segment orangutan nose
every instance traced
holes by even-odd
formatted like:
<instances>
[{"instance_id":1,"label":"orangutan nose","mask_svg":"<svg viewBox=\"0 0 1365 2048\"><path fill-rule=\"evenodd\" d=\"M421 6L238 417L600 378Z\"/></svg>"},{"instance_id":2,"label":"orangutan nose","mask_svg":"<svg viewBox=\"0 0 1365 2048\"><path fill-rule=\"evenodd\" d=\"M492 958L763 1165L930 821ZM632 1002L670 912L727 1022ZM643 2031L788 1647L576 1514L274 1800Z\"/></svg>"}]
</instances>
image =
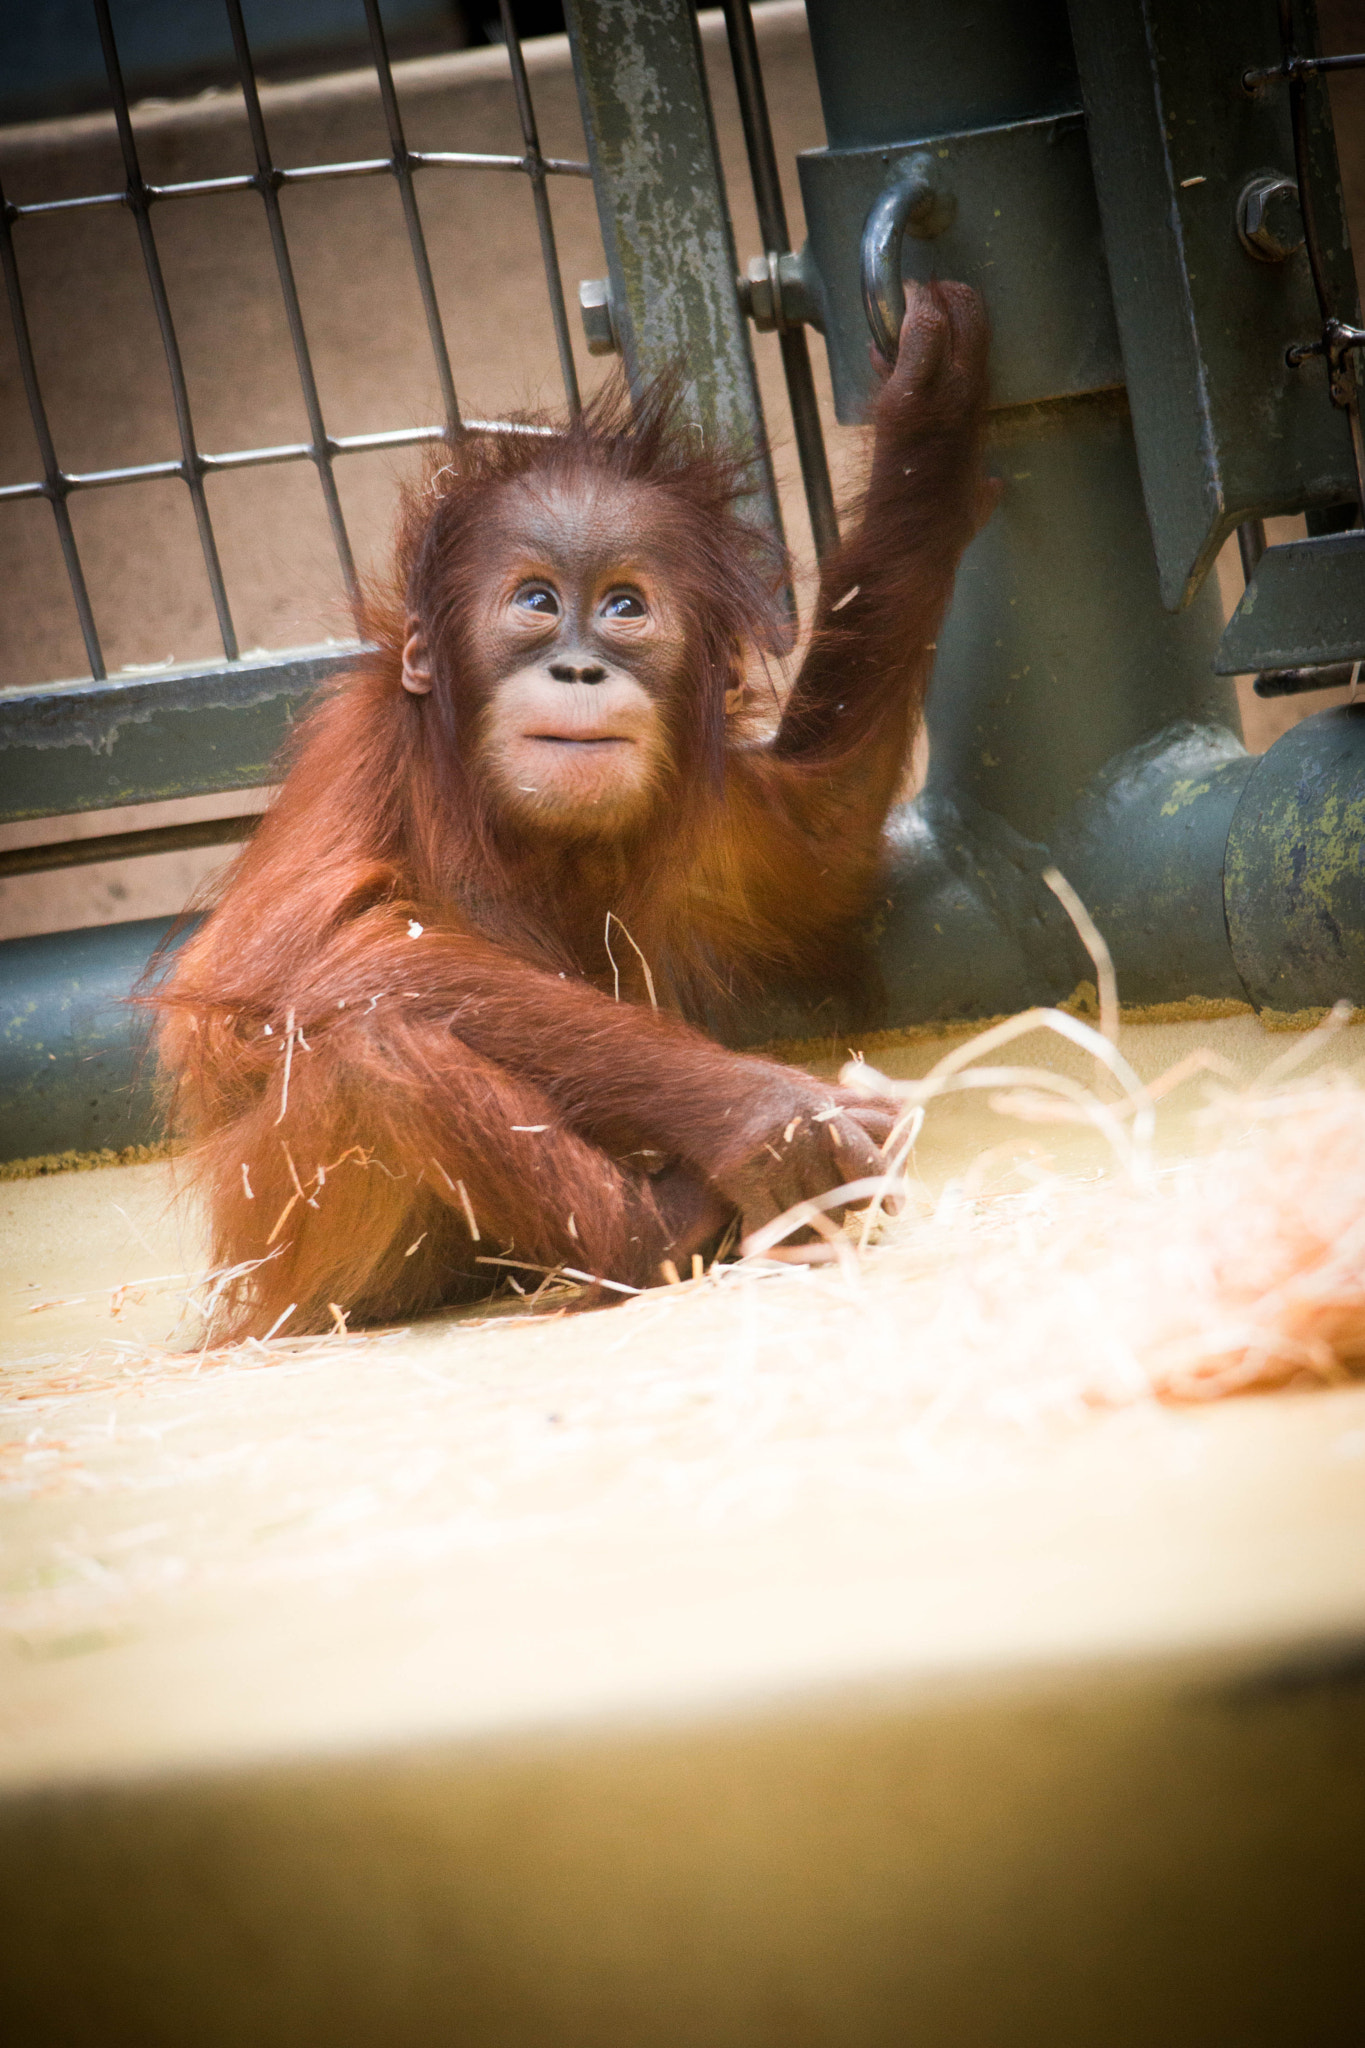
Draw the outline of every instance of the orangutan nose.
<instances>
[{"instance_id":1,"label":"orangutan nose","mask_svg":"<svg viewBox=\"0 0 1365 2048\"><path fill-rule=\"evenodd\" d=\"M587 663L581 664L565 661L559 661L549 665L549 674L556 680L566 683L579 682L589 684L598 684L606 680L607 670L603 665Z\"/></svg>"}]
</instances>

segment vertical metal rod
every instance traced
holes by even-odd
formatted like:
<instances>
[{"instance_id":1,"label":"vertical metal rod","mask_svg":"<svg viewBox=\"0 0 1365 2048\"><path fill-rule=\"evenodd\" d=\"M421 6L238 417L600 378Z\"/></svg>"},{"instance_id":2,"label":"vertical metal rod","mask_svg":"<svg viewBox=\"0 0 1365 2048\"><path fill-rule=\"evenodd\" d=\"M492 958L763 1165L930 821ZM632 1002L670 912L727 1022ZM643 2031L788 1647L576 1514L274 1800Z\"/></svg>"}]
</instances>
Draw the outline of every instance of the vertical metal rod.
<instances>
[{"instance_id":1,"label":"vertical metal rod","mask_svg":"<svg viewBox=\"0 0 1365 2048\"><path fill-rule=\"evenodd\" d=\"M522 49L510 0L499 0L504 38L508 53L536 212L543 261L562 378L571 416L577 417L582 407L546 182L546 176Z\"/></svg>"},{"instance_id":2,"label":"vertical metal rod","mask_svg":"<svg viewBox=\"0 0 1365 2048\"><path fill-rule=\"evenodd\" d=\"M337 555L348 592L353 600L358 592L354 560L335 480L331 454L284 227L279 197L280 175L272 160L240 0L226 0L240 82L242 87L258 174L257 183L265 208L272 246L309 426L313 458L321 486Z\"/></svg>"},{"instance_id":3,"label":"vertical metal rod","mask_svg":"<svg viewBox=\"0 0 1365 2048\"><path fill-rule=\"evenodd\" d=\"M134 214L170 380L181 447L182 473L190 493L225 656L235 661L239 650L206 497L200 455L197 449L186 380L150 217L150 203L142 175L107 0L94 0L95 9L126 176L125 203Z\"/></svg>"},{"instance_id":4,"label":"vertical metal rod","mask_svg":"<svg viewBox=\"0 0 1365 2048\"><path fill-rule=\"evenodd\" d=\"M453 443L462 431L451 366L413 182L411 160L407 148L378 1L364 0L373 59L376 69L390 143L392 166L399 183L406 226L445 407L447 438Z\"/></svg>"},{"instance_id":5,"label":"vertical metal rod","mask_svg":"<svg viewBox=\"0 0 1365 2048\"><path fill-rule=\"evenodd\" d=\"M1266 551L1267 541L1264 520L1258 518L1243 522L1237 529L1239 552L1245 582L1250 583L1260 560Z\"/></svg>"},{"instance_id":6,"label":"vertical metal rod","mask_svg":"<svg viewBox=\"0 0 1365 2048\"><path fill-rule=\"evenodd\" d=\"M0 263L3 267L17 351L30 415L41 458L48 499L53 509L65 565L93 679L104 680L107 673L67 503L67 485L59 464L40 387L14 247L12 209L0 189Z\"/></svg>"},{"instance_id":7,"label":"vertical metal rod","mask_svg":"<svg viewBox=\"0 0 1365 2048\"><path fill-rule=\"evenodd\" d=\"M789 232L749 0L723 0L726 25L764 253L780 256L790 251ZM807 342L801 326L779 328L779 343L817 559L822 559L838 542L839 534Z\"/></svg>"},{"instance_id":8,"label":"vertical metal rod","mask_svg":"<svg viewBox=\"0 0 1365 2048\"><path fill-rule=\"evenodd\" d=\"M1302 77L1291 68L1288 79L1291 126L1301 215L1303 219L1305 246L1321 319L1325 324L1332 316L1310 176ZM1278 0L1278 20L1283 55L1287 61L1293 56L1295 43L1292 0Z\"/></svg>"}]
</instances>

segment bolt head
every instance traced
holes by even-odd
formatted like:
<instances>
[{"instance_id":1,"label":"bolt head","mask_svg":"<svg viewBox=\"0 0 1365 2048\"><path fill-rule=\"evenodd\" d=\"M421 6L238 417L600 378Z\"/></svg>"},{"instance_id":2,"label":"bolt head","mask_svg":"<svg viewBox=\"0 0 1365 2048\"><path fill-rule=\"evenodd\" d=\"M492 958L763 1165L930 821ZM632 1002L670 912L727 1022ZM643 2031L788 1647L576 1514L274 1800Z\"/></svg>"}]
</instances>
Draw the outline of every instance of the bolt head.
<instances>
[{"instance_id":1,"label":"bolt head","mask_svg":"<svg viewBox=\"0 0 1365 2048\"><path fill-rule=\"evenodd\" d=\"M761 255L750 259L747 266L745 283L746 287L747 309L757 331L770 332L776 330L777 322L770 263L767 257Z\"/></svg>"},{"instance_id":2,"label":"bolt head","mask_svg":"<svg viewBox=\"0 0 1365 2048\"><path fill-rule=\"evenodd\" d=\"M1265 262L1284 262L1304 245L1304 229L1298 189L1293 179L1278 173L1255 178L1244 189L1238 201L1238 232L1243 245L1254 258Z\"/></svg>"},{"instance_id":3,"label":"bolt head","mask_svg":"<svg viewBox=\"0 0 1365 2048\"><path fill-rule=\"evenodd\" d=\"M580 281L578 292L581 316L588 353L592 356L603 356L621 353L612 312L608 279Z\"/></svg>"}]
</instances>

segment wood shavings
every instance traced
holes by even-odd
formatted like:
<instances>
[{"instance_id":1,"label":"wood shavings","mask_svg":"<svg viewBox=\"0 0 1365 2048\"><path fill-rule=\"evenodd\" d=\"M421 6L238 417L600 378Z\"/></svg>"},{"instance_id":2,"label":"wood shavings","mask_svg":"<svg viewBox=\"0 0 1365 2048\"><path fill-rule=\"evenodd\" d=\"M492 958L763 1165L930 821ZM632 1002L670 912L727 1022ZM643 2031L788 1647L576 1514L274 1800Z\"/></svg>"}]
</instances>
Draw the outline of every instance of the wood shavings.
<instances>
[{"instance_id":1,"label":"wood shavings","mask_svg":"<svg viewBox=\"0 0 1365 2048\"><path fill-rule=\"evenodd\" d=\"M568 1278L590 1286L604 1288L613 1293L625 1296L638 1296L643 1290L599 1275L595 1275L567 1266L558 1269Z\"/></svg>"},{"instance_id":2,"label":"wood shavings","mask_svg":"<svg viewBox=\"0 0 1365 2048\"><path fill-rule=\"evenodd\" d=\"M1205 1157L1082 1178L988 1147L932 1195L906 1167L902 1210L861 1253L851 1232L836 1233L859 1276L854 1290L836 1256L817 1268L759 1256L679 1277L596 1316L545 1315L551 1292L593 1284L593 1276L482 1254L488 1267L540 1275L530 1299L431 1319L408 1330L349 1333L339 1304L329 1335L180 1351L112 1338L80 1356L9 1371L0 1390L0 1484L10 1497L72 1502L60 1539L5 1596L10 1626L35 1633L118 1624L130 1600L181 1585L339 1584L410 1563L545 1541L617 1517L621 1527L763 1523L816 1489L837 1500L917 1500L951 1491L977 1495L1110 1415L1261 1390L1331 1386L1365 1370L1365 1091L1339 1075L1239 1094L1187 1059L1184 1084L1206 1102L1214 1144ZM953 1111L947 1092L926 1103L920 1136ZM205 1524L206 1487L235 1505Z\"/></svg>"},{"instance_id":3,"label":"wood shavings","mask_svg":"<svg viewBox=\"0 0 1365 2048\"><path fill-rule=\"evenodd\" d=\"M1365 1092L1347 1076L1322 1070L1342 1021L1329 1021L1306 1052L1270 1065L1248 1089L1212 1048L1178 1041L1179 1055L1155 1079L1138 1080L1123 1048L1077 1018L1042 1012L955 1046L911 1083L858 1071L877 1093L891 1088L904 1110L883 1174L860 1191L896 1211L836 1228L814 1204L816 1245L790 1246L781 1235L739 1262L660 1266L660 1284L604 1313L566 1316L566 1307L612 1292L587 1271L478 1253L524 1297L443 1313L403 1330L349 1331L339 1302L327 1334L216 1347L213 1304L237 1276L166 1271L50 1304L23 1300L15 1318L41 1343L50 1323L20 1310L88 1304L87 1318L158 1291L204 1324L198 1349L153 1343L103 1320L100 1340L10 1367L0 1381L0 1486L10 1499L42 1503L34 1529L51 1531L50 1502L68 1501L59 1557L47 1533L31 1577L11 1579L6 1616L34 1636L119 1624L134 1597L160 1598L169 1585L277 1584L283 1578L327 1587L403 1563L556 1538L617 1514L631 1527L764 1520L815 1490L851 1502L963 1490L974 1495L1085 1431L1159 1420L1161 1405L1334 1385L1365 1373ZM966 1115L1005 1135L952 1153L952 1171L942 1184L921 1175L938 1133ZM1198 1128L1206 1153L1172 1162L1153 1142L1158 1109ZM1054 1122L1073 1168L1058 1172L1037 1149ZM1068 1072L1027 1062L1034 1046L1057 1047ZM211 1525L202 1514L214 1487L234 1505Z\"/></svg>"},{"instance_id":4,"label":"wood shavings","mask_svg":"<svg viewBox=\"0 0 1365 2048\"><path fill-rule=\"evenodd\" d=\"M295 1010L291 1007L287 1014L285 1047L280 1109L275 1121L277 1126L282 1123L287 1112L289 1088L295 1039Z\"/></svg>"},{"instance_id":5,"label":"wood shavings","mask_svg":"<svg viewBox=\"0 0 1365 2048\"><path fill-rule=\"evenodd\" d=\"M464 1180L460 1179L453 1185L458 1194L465 1216L472 1241L481 1242L481 1235L469 1195Z\"/></svg>"},{"instance_id":6,"label":"wood shavings","mask_svg":"<svg viewBox=\"0 0 1365 2048\"><path fill-rule=\"evenodd\" d=\"M657 1013L658 1005L652 973L646 957L620 918L612 911L607 912L604 933L604 944L613 975L615 1001L620 1002L620 980L619 969L611 948L611 927L614 921L635 953L641 965L650 1006Z\"/></svg>"},{"instance_id":7,"label":"wood shavings","mask_svg":"<svg viewBox=\"0 0 1365 2048\"><path fill-rule=\"evenodd\" d=\"M1079 895L1056 867L1043 870L1042 880L1067 911L1096 968L1101 1032L1113 1047L1118 1045L1120 1013L1116 973L1108 947Z\"/></svg>"}]
</instances>

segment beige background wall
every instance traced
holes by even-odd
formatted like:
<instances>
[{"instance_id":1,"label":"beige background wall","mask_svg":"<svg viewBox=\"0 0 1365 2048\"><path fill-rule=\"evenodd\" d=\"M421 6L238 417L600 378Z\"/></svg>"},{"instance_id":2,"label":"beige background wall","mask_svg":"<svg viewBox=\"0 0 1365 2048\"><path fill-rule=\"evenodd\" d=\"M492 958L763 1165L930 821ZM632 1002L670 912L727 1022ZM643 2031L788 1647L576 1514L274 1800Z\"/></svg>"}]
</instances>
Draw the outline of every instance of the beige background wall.
<instances>
[{"instance_id":1,"label":"beige background wall","mask_svg":"<svg viewBox=\"0 0 1365 2048\"><path fill-rule=\"evenodd\" d=\"M170 458L178 451L167 380L131 217L117 207L20 223L15 233L39 367L62 464L76 470ZM340 435L438 420L438 390L393 180L375 177L285 190L283 205L327 426ZM306 438L306 424L259 198L248 193L167 202L153 214L202 447L213 452ZM462 408L473 418L562 399L529 188L514 174L430 170L418 179L422 210ZM111 674L125 665L214 658L220 650L185 487L169 480L77 495L71 507ZM300 464L210 478L207 485L241 646L286 647L350 631L315 473ZM80 675L86 666L48 507L36 503L0 506L0 688ZM173 911L228 856L212 848L0 882L0 937ZM505 52L486 48L397 66L409 143L418 148L519 152L520 142ZM386 153L375 81L364 72L265 89L263 103L277 161L290 166ZM0 133L0 174L18 202L119 189L121 178L111 120L93 116ZM223 94L173 106L143 105L136 119L146 178L159 182L246 172L252 167L240 97ZM825 140L800 0L770 0L755 11L794 241L803 233L794 155ZM386 453L341 457L336 471L361 565L383 555L395 485L415 457ZM589 183L565 178L551 187L581 379L591 389L608 370L581 349L574 303L577 281L605 270ZM703 40L742 260L759 247L721 17L703 16ZM566 42L552 37L526 46L545 151L581 159L584 148ZM790 539L805 570L811 557L774 336L754 336ZM40 471L8 326L0 335L0 483L28 480ZM1335 87L1349 195L1365 244L1365 80L1354 76ZM856 481L861 435L833 424L819 339L812 343L836 485L847 496ZM1248 702L1248 743L1263 746L1297 716L1330 698ZM241 810L240 795L116 814L116 827ZM0 830L0 844L28 844L109 828L99 815ZM1328 47L1365 43L1365 4L1326 4ZM1230 556L1224 586L1234 602L1241 579Z\"/></svg>"}]
</instances>

